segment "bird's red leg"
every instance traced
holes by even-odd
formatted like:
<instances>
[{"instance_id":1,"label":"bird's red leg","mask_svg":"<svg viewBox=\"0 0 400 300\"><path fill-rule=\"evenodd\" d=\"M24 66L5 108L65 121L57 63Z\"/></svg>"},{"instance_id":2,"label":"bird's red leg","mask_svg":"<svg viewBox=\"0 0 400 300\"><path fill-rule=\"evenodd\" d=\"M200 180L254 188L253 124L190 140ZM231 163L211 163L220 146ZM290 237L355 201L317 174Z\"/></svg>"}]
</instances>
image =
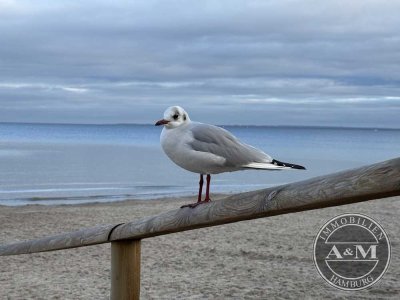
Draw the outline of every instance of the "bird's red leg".
<instances>
[{"instance_id":1,"label":"bird's red leg","mask_svg":"<svg viewBox=\"0 0 400 300\"><path fill-rule=\"evenodd\" d=\"M198 201L197 201L198 203L201 202L202 195L203 181L203 174L200 174L199 186Z\"/></svg>"},{"instance_id":2,"label":"bird's red leg","mask_svg":"<svg viewBox=\"0 0 400 300\"><path fill-rule=\"evenodd\" d=\"M206 203L210 201L209 195L209 191L210 179L211 179L210 175L207 175L207 182L206 197L204 201L201 200L202 195L203 181L203 174L200 174L199 188L198 201L195 203L190 204L181 206L181 208L187 207L192 208L194 208L200 204Z\"/></svg>"},{"instance_id":3,"label":"bird's red leg","mask_svg":"<svg viewBox=\"0 0 400 300\"><path fill-rule=\"evenodd\" d=\"M207 174L206 181L207 179L206 192L206 196L204 201L207 202L209 202L211 200L209 196L210 185L211 179L211 175L209 174Z\"/></svg>"}]
</instances>

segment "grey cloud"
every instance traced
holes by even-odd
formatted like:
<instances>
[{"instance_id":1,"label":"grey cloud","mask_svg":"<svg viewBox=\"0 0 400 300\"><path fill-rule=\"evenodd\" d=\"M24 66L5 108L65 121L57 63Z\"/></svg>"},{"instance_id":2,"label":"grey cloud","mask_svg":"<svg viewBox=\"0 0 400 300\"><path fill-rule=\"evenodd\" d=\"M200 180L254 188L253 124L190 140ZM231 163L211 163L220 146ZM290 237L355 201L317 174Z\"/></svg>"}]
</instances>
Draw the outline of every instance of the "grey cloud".
<instances>
[{"instance_id":1,"label":"grey cloud","mask_svg":"<svg viewBox=\"0 0 400 300\"><path fill-rule=\"evenodd\" d=\"M321 115L333 125L342 123L346 117L363 127L365 122L353 115L367 114L371 126L380 118L388 118L394 127L398 125L386 108L396 109L400 104L399 96L400 22L398 15L400 4L394 1L331 1L327 2L277 1L125 1L114 3L107 1L10 1L0 3L0 120L59 120L63 122L126 122L134 118L137 122L150 122L153 114L174 103L192 107L195 112L205 112L204 107L211 106L231 117L220 122L254 123L254 114L244 114L244 121L235 117L245 102L248 110L268 107L277 114L285 113L294 117L261 119L256 122L321 123ZM378 116L374 116L365 108L374 102Z\"/></svg>"}]
</instances>

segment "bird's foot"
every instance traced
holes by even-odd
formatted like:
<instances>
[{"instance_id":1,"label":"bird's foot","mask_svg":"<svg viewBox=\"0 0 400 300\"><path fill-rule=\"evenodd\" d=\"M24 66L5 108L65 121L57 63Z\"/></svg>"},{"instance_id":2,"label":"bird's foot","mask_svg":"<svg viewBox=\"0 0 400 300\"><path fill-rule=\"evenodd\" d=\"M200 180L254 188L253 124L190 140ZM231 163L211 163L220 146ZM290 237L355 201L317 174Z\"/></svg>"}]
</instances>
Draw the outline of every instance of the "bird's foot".
<instances>
[{"instance_id":1,"label":"bird's foot","mask_svg":"<svg viewBox=\"0 0 400 300\"><path fill-rule=\"evenodd\" d=\"M183 208L188 207L190 208L194 208L201 204L205 204L210 202L211 201L209 198L208 200L200 201L199 201L195 203L184 205L180 207Z\"/></svg>"}]
</instances>

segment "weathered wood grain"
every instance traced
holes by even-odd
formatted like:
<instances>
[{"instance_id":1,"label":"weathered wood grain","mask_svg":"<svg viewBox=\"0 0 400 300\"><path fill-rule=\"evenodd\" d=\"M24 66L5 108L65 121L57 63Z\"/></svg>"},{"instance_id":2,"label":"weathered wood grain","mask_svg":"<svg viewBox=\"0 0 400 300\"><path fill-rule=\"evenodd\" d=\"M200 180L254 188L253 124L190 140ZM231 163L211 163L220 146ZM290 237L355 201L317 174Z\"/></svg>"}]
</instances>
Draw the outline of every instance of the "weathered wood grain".
<instances>
[{"instance_id":1,"label":"weathered wood grain","mask_svg":"<svg viewBox=\"0 0 400 300\"><path fill-rule=\"evenodd\" d=\"M122 241L111 242L111 293L110 300L138 300L140 297L140 280L141 258L141 240L126 240Z\"/></svg>"},{"instance_id":2,"label":"weathered wood grain","mask_svg":"<svg viewBox=\"0 0 400 300\"><path fill-rule=\"evenodd\" d=\"M400 158L395 159L360 168L314 178L299 182L261 190L233 195L222 200L200 205L193 209L185 208L170 211L138 221L129 222L115 228L110 237L110 241L135 238L146 238L170 233L252 219L287 213L347 204L392 196L400 195Z\"/></svg>"},{"instance_id":3,"label":"weathered wood grain","mask_svg":"<svg viewBox=\"0 0 400 300\"><path fill-rule=\"evenodd\" d=\"M86 229L71 233L30 241L15 244L0 246L0 255L10 255L71 248L127 239L141 239L176 232L211 226L287 213L347 204L393 196L400 195L400 157L391 160L355 169L318 177L295 183L230 196L222 200L200 205L193 209L189 208L177 209L139 220L119 225L108 225Z\"/></svg>"},{"instance_id":4,"label":"weathered wood grain","mask_svg":"<svg viewBox=\"0 0 400 300\"><path fill-rule=\"evenodd\" d=\"M83 229L76 231L38 239L19 242L13 244L0 246L0 256L24 254L58 250L93 245L108 242L110 233L114 227L119 225L100 225L95 227Z\"/></svg>"}]
</instances>

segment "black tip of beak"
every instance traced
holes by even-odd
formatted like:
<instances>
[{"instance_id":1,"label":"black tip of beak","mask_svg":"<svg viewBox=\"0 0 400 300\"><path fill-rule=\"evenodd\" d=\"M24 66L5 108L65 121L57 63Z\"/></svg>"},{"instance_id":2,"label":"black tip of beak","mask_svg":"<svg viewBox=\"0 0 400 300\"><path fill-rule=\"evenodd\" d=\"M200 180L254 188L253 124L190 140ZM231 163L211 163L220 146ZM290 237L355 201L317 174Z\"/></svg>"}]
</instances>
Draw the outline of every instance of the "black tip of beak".
<instances>
[{"instance_id":1,"label":"black tip of beak","mask_svg":"<svg viewBox=\"0 0 400 300\"><path fill-rule=\"evenodd\" d=\"M170 122L164 119L160 120L155 123L155 127L156 126L164 125L169 123Z\"/></svg>"}]
</instances>

